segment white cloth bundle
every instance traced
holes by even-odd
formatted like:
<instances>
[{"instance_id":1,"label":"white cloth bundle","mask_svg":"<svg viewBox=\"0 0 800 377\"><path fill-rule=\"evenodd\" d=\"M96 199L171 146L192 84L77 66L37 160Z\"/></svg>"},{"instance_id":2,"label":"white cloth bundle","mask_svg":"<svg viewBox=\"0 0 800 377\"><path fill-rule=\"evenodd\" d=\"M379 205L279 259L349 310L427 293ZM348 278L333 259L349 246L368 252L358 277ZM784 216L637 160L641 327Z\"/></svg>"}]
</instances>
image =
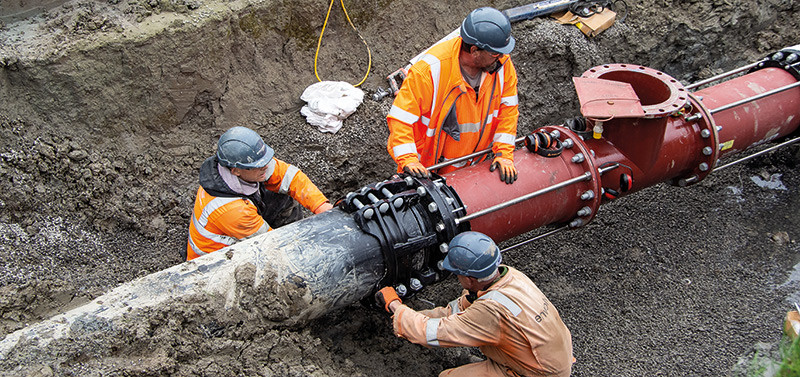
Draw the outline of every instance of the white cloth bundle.
<instances>
[{"instance_id":1,"label":"white cloth bundle","mask_svg":"<svg viewBox=\"0 0 800 377\"><path fill-rule=\"evenodd\" d=\"M357 107L363 102L364 95L363 91L346 82L323 81L311 85L305 89L300 98L308 103L303 106L300 113L305 116L308 123L317 126L323 132L335 133L341 128L343 120L356 111Z\"/></svg>"}]
</instances>

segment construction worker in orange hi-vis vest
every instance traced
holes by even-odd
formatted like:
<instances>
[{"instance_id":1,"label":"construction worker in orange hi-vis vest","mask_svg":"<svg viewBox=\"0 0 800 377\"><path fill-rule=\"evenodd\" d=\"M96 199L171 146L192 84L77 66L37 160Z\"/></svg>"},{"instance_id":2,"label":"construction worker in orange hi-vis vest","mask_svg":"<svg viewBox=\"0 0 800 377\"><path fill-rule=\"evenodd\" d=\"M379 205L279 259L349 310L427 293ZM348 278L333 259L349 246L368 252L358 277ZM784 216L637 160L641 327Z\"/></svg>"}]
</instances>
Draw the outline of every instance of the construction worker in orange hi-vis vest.
<instances>
[{"instance_id":1,"label":"construction worker in orange hi-vis vest","mask_svg":"<svg viewBox=\"0 0 800 377\"><path fill-rule=\"evenodd\" d=\"M385 287L375 294L376 302L393 315L393 326L395 334L414 343L430 347L479 347L487 359L440 372L440 376L570 376L573 361L571 334L554 306L525 274L511 267L501 264L501 254L493 240L482 233L468 231L457 235L450 241L448 252L443 262L443 268L455 274L465 292L446 306L422 311L416 311L404 305L393 287Z\"/></svg>"},{"instance_id":2,"label":"construction worker in orange hi-vis vest","mask_svg":"<svg viewBox=\"0 0 800 377\"><path fill-rule=\"evenodd\" d=\"M332 209L330 202L300 169L274 157L274 152L255 131L245 127L232 127L219 138L216 155L205 160L200 169L198 190L189 227L189 237L187 247L187 261L220 249L245 239L301 219L303 215L298 203L316 214Z\"/></svg>"},{"instance_id":3,"label":"construction worker in orange hi-vis vest","mask_svg":"<svg viewBox=\"0 0 800 377\"><path fill-rule=\"evenodd\" d=\"M420 178L430 176L427 167L490 148L493 156L490 171L499 170L500 179L511 185L516 179L518 174L513 162L518 116L517 74L509 55L515 45L515 40L511 35L511 25L506 15L494 8L484 7L473 10L462 22L458 36L439 42L426 51L408 70L387 117L390 134L387 144L388 151L398 166L398 172L405 172ZM453 163L437 170L440 174L483 161L488 155L484 154L468 160Z\"/></svg>"}]
</instances>

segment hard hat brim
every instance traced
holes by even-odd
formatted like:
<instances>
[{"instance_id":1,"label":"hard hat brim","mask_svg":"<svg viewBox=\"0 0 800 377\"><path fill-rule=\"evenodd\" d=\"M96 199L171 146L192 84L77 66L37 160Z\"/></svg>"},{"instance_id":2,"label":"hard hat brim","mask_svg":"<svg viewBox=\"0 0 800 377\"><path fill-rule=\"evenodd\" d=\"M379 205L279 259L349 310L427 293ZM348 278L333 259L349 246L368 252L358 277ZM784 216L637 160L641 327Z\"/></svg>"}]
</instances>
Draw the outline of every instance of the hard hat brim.
<instances>
[{"instance_id":1,"label":"hard hat brim","mask_svg":"<svg viewBox=\"0 0 800 377\"><path fill-rule=\"evenodd\" d=\"M510 54L513 50L515 46L515 40L513 36L509 36L509 41L507 45L503 47L499 48L493 48L492 46L486 45L482 48L484 49L491 52L495 53L504 54Z\"/></svg>"},{"instance_id":2,"label":"hard hat brim","mask_svg":"<svg viewBox=\"0 0 800 377\"><path fill-rule=\"evenodd\" d=\"M272 160L274 156L274 150L270 147L266 145L266 150L264 155L258 160L250 163L243 163L237 162L234 167L245 169L257 169L262 168L268 164Z\"/></svg>"}]
</instances>

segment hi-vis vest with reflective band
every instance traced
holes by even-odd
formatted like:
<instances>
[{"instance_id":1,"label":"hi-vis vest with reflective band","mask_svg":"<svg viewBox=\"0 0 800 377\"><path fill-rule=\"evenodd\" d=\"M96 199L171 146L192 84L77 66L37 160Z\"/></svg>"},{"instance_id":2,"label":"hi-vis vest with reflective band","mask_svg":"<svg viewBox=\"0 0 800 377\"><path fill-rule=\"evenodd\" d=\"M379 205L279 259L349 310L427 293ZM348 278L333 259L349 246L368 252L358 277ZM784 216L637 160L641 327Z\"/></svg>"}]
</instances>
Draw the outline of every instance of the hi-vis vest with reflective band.
<instances>
[{"instance_id":1,"label":"hi-vis vest with reflective band","mask_svg":"<svg viewBox=\"0 0 800 377\"><path fill-rule=\"evenodd\" d=\"M231 245L245 238L271 230L270 227L258 213L257 207L248 199L241 197L216 197L209 194L201 185L198 189L189 229L189 237L187 245L187 261ZM266 174L269 178L263 183L268 190L289 195L312 212L328 200L303 172L296 167L277 159L273 158Z\"/></svg>"},{"instance_id":2,"label":"hi-vis vest with reflective band","mask_svg":"<svg viewBox=\"0 0 800 377\"><path fill-rule=\"evenodd\" d=\"M425 167L438 163L440 158L451 159L493 146L493 152L513 160L513 154L518 118L517 76L513 64L508 56L501 57L502 67L494 74L482 73L477 100L475 92L462 77L458 58L462 39L458 37L435 45L410 69L387 117L390 133L387 148L399 167L418 159ZM454 105L461 139L456 141L442 130L443 122ZM468 161L440 169L439 174L467 165ZM472 162L481 161L481 157Z\"/></svg>"}]
</instances>

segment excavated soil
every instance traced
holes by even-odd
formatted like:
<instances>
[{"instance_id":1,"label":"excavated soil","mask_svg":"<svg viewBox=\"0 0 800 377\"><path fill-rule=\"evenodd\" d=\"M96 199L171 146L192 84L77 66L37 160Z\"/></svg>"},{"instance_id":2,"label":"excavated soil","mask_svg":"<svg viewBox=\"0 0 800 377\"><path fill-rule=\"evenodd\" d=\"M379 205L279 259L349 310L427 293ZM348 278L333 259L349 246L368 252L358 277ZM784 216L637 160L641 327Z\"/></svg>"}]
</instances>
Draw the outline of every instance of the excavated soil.
<instances>
[{"instance_id":1,"label":"excavated soil","mask_svg":"<svg viewBox=\"0 0 800 377\"><path fill-rule=\"evenodd\" d=\"M40 11L0 16L0 337L81 305L126 281L179 264L184 258L188 222L200 163L214 151L217 137L237 123L257 129L281 158L301 167L331 199L389 176L395 168L385 149L389 98L374 102L369 96L385 84L385 76L456 27L469 10L486 4L502 9L524 4L518 1L419 2L411 0L347 1L347 12L371 49L371 66L365 46L350 27L337 3L332 11L316 67L322 80L360 81L369 65L365 101L336 134L321 133L299 114L301 92L314 81L315 46L328 5L322 1L107 1L74 0ZM797 273L800 183L798 147L790 147L719 172L686 189L659 184L604 206L593 222L578 230L560 233L506 253L505 261L530 275L560 311L573 336L576 359L574 376L737 376L761 368L755 360L776 359L784 315L800 297ZM65 375L364 376L431 375L481 356L475 349L425 349L392 336L388 316L353 304L300 327L263 327L260 320L216 323L195 318L202 303L178 300L170 311L153 312L146 322L121 331L112 348L79 352L77 357L42 359L33 355L21 365L0 360L0 374L39 376ZM633 63L658 69L687 84L751 63L781 48L796 45L800 4L783 0L666 1L616 3L623 19L591 40L574 28L541 18L513 24L518 46L512 55L519 74L520 134L579 114L571 77L603 63ZM424 291L411 305L420 308L449 301L459 290L452 279Z\"/></svg>"}]
</instances>

